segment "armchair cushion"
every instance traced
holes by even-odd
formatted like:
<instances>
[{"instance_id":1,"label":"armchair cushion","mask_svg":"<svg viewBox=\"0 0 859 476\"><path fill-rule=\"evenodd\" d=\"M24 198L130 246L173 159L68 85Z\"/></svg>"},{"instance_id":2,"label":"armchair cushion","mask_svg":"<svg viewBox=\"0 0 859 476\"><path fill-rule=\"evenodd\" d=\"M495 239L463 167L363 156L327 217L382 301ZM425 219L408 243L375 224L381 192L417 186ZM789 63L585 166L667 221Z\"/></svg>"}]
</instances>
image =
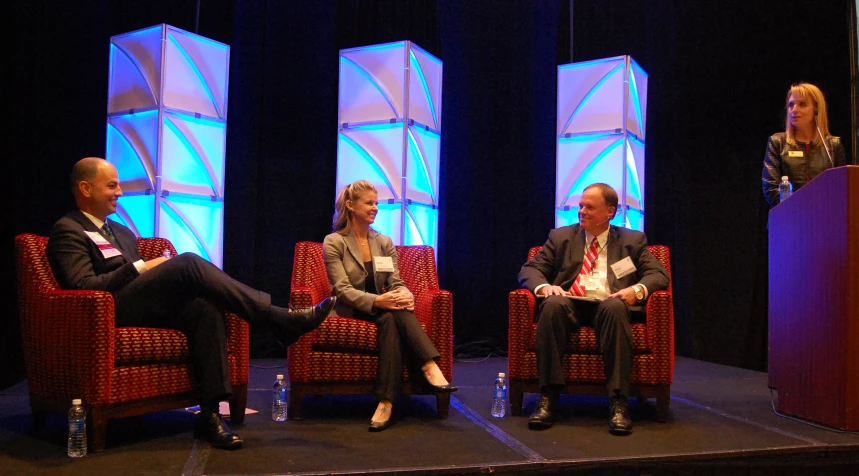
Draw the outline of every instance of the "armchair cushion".
<instances>
[{"instance_id":1,"label":"armchair cushion","mask_svg":"<svg viewBox=\"0 0 859 476\"><path fill-rule=\"evenodd\" d=\"M137 365L155 363L186 363L190 355L186 337L182 332L171 329L131 327L124 327L115 329L114 362L116 366Z\"/></svg>"}]
</instances>

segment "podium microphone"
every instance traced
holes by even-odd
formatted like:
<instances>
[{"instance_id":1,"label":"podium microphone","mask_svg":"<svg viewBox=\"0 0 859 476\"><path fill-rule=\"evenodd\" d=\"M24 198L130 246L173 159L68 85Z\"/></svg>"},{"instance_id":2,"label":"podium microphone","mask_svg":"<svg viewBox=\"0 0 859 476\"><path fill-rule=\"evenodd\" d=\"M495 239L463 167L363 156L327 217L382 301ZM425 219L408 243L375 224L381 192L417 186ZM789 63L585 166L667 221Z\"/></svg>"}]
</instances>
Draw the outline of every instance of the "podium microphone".
<instances>
[{"instance_id":1,"label":"podium microphone","mask_svg":"<svg viewBox=\"0 0 859 476\"><path fill-rule=\"evenodd\" d=\"M824 148L826 152L832 168L835 168L833 160L828 146L824 137L823 137L818 124L817 118L818 112L816 108L815 109L814 116L814 120L816 128L818 134L821 138Z\"/></svg>"}]
</instances>

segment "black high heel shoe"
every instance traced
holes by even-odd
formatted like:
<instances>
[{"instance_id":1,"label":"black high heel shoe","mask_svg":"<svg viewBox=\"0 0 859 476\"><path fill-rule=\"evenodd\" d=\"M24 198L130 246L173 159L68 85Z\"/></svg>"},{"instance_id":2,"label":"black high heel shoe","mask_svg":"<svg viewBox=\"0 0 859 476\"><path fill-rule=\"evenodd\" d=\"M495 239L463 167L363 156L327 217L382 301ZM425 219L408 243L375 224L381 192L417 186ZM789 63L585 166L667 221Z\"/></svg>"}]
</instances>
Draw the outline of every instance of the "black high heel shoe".
<instances>
[{"instance_id":1,"label":"black high heel shoe","mask_svg":"<svg viewBox=\"0 0 859 476\"><path fill-rule=\"evenodd\" d=\"M391 416L387 421L383 422L377 422L371 419L368 428L369 432L380 432L386 429L392 425L393 418Z\"/></svg>"}]
</instances>

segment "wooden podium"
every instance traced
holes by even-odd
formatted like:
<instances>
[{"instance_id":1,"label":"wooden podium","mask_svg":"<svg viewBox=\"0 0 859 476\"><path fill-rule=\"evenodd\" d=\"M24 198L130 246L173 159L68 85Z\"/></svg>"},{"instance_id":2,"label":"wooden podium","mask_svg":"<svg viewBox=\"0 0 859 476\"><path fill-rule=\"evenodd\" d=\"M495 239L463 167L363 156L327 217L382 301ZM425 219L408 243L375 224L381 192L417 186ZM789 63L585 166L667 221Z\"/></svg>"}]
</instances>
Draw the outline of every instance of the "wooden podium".
<instances>
[{"instance_id":1,"label":"wooden podium","mask_svg":"<svg viewBox=\"0 0 859 476\"><path fill-rule=\"evenodd\" d=\"M769 212L769 282L768 305L769 341L769 386L778 392L778 410L783 413L844 430L859 430L859 166L845 166L825 171Z\"/></svg>"}]
</instances>

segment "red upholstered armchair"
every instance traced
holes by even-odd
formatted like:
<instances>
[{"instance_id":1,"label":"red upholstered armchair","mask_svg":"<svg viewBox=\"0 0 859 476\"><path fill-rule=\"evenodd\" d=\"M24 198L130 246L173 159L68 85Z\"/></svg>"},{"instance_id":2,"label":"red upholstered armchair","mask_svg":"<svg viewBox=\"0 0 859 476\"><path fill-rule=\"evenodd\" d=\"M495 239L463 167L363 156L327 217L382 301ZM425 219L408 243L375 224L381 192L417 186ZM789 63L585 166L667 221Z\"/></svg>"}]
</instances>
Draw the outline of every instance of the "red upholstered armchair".
<instances>
[{"instance_id":1,"label":"red upholstered armchair","mask_svg":"<svg viewBox=\"0 0 859 476\"><path fill-rule=\"evenodd\" d=\"M290 400L292 418L300 418L303 398L307 395L332 394L373 394L377 366L376 325L359 319L331 316L318 329L302 336L288 351L288 368L291 385ZM441 355L437 363L447 380L452 382L452 295L447 291L439 289L433 250L430 246L397 246L399 273L405 284L415 297L415 315ZM295 306L310 306L318 303L331 294L323 257L322 243L304 241L296 243L291 288L291 304ZM420 375L411 380L405 369L403 394L433 394ZM448 417L450 393L439 393L437 397L437 411L440 418Z\"/></svg>"},{"instance_id":2,"label":"red upholstered armchair","mask_svg":"<svg viewBox=\"0 0 859 476\"><path fill-rule=\"evenodd\" d=\"M634 349L635 353L631 377L630 396L642 398L656 398L658 420L663 423L667 420L674 369L674 322L672 288L670 283L668 289L651 293L646 305L646 323L632 323ZM524 392L540 393L534 348L536 325L534 321L536 300L531 291L520 289L509 293L509 338L508 359L511 407L514 415L521 415ZM567 346L564 361L568 393L606 395L605 378L602 359L597 349L597 342L592 327L582 327L578 333L573 333ZM671 277L669 250L666 246L652 245L647 248L660 261ZM532 259L542 247L534 247L529 250L528 259Z\"/></svg>"},{"instance_id":3,"label":"red upholstered armchair","mask_svg":"<svg viewBox=\"0 0 859 476\"><path fill-rule=\"evenodd\" d=\"M114 328L114 296L103 291L61 290L46 258L47 237L21 233L15 239L17 263L18 299L24 353L34 425L43 426L47 413L66 415L73 398L81 398L86 409L90 452L98 452L104 449L108 419L185 407L199 403L193 373L190 365L187 338L178 330L135 327ZM247 398L249 351L248 324L229 312L227 318L227 348L234 396L230 402L231 420L237 424L243 421ZM176 254L173 245L164 238L138 238L140 253L145 260L160 257L165 248Z\"/></svg>"}]
</instances>

